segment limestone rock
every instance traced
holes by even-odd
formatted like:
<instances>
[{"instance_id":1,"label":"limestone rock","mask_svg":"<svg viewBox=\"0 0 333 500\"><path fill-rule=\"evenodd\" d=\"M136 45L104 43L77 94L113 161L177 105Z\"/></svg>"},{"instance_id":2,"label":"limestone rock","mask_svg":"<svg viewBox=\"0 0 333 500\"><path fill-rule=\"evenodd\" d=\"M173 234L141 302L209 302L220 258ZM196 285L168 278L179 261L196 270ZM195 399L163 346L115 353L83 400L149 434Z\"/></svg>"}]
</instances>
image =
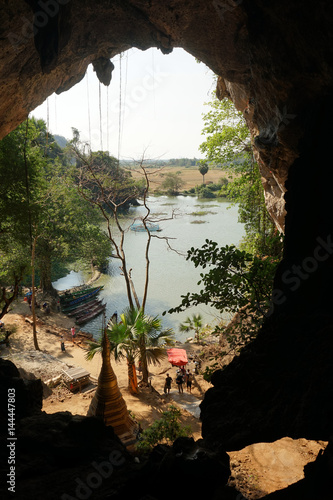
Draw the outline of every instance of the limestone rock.
<instances>
[{"instance_id":1,"label":"limestone rock","mask_svg":"<svg viewBox=\"0 0 333 500\"><path fill-rule=\"evenodd\" d=\"M254 138L265 186L266 198L270 212L280 230L284 228L284 185L290 166L299 154L298 143L303 134L305 114L311 113L311 104L332 86L331 47L330 35L332 14L328 0L319 0L315 4L309 0L284 0L268 5L260 0L249 2L235 2L195 0L171 2L131 0L125 3L117 2L107 3L102 0L59 2L36 2L31 0L15 2L15 7L9 2L2 3L0 10L2 22L0 44L0 83L1 93L0 112L2 119L0 125L0 137L4 136L25 119L29 112L44 101L46 97L54 92L59 93L69 89L83 78L88 64L93 63L102 82L108 85L113 65L109 60L132 46L143 50L155 46L167 55L175 47L181 47L206 64L219 76L218 96L229 96L244 114Z\"/></svg>"}]
</instances>

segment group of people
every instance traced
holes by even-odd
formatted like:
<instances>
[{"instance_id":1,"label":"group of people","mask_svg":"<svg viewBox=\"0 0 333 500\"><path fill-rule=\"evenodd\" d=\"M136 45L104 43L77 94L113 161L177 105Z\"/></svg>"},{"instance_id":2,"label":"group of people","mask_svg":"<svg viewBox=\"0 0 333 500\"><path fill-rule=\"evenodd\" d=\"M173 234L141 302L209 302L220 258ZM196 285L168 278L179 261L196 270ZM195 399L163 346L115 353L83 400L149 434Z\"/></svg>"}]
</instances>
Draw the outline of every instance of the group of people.
<instances>
[{"instance_id":1,"label":"group of people","mask_svg":"<svg viewBox=\"0 0 333 500\"><path fill-rule=\"evenodd\" d=\"M186 385L187 391L191 393L193 379L193 375L188 368L187 372L184 367L181 367L181 368L177 370L176 380L175 381L178 387L178 391L179 393L183 393L183 385L187 384ZM169 395L171 388L171 384L173 380L170 376L168 372L165 381L164 392Z\"/></svg>"}]
</instances>

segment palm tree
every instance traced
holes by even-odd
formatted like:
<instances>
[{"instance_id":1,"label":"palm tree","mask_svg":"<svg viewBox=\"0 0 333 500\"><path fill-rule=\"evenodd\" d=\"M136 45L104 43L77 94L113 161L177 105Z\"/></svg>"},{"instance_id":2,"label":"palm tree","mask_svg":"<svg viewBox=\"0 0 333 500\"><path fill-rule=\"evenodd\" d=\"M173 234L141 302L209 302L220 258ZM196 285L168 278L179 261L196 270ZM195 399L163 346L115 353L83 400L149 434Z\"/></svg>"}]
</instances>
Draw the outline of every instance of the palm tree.
<instances>
[{"instance_id":1,"label":"palm tree","mask_svg":"<svg viewBox=\"0 0 333 500\"><path fill-rule=\"evenodd\" d=\"M148 369L148 364L158 365L162 358L167 356L165 345L169 346L173 344L173 337L174 333L172 329L162 329L162 320L157 316L153 317L143 313L143 312L139 310L135 322L135 330L134 334L136 343L139 349L139 357L141 362L142 372L142 382L148 384L148 378L149 374Z\"/></svg>"},{"instance_id":2,"label":"palm tree","mask_svg":"<svg viewBox=\"0 0 333 500\"><path fill-rule=\"evenodd\" d=\"M138 394L138 384L136 375L135 362L138 358L141 363L142 371L142 381L148 385L148 366L150 363L159 364L161 358L167 356L166 350L164 346L173 344L173 331L170 329L162 330L162 321L157 317L152 317L145 314L142 310L128 308L121 314L119 323L113 322L109 326L107 333L112 351L116 361L126 357L128 368L128 386L131 393ZM97 342L90 342L90 346L86 356L87 359L92 359L95 354L101 351L101 340Z\"/></svg>"},{"instance_id":3,"label":"palm tree","mask_svg":"<svg viewBox=\"0 0 333 500\"><path fill-rule=\"evenodd\" d=\"M207 173L209 169L208 165L204 163L199 166L199 171L203 177L203 185L204 183L204 177L206 173Z\"/></svg>"},{"instance_id":4,"label":"palm tree","mask_svg":"<svg viewBox=\"0 0 333 500\"><path fill-rule=\"evenodd\" d=\"M192 330L195 332L195 336L198 343L199 339L199 334L202 327L202 316L199 314L193 314L192 317L187 317L185 321L181 324L180 325L180 331L188 332Z\"/></svg>"}]
</instances>

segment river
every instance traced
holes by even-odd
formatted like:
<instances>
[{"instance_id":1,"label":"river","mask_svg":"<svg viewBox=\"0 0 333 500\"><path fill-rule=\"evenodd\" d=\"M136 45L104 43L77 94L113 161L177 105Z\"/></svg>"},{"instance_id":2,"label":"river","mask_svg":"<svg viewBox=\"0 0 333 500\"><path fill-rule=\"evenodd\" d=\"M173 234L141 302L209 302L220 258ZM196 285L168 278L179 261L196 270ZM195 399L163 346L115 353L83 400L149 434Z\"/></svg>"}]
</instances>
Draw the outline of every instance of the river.
<instances>
[{"instance_id":1,"label":"river","mask_svg":"<svg viewBox=\"0 0 333 500\"><path fill-rule=\"evenodd\" d=\"M244 226L238 222L238 209L227 201L207 200L199 200L195 197L185 196L172 197L162 196L158 197L150 197L148 201L152 216L158 218L161 231L153 234L149 253L150 263L150 271L149 288L146 312L152 315L161 315L162 312L180 304L182 295L199 290L198 283L202 269L196 267L185 258L188 249L192 247L201 247L207 238L215 241L221 246L233 244L238 245L244 234ZM106 303L106 317L109 318L116 311L120 313L128 306L124 279L119 268L119 260L110 257L107 274L101 276L96 284L105 286L99 297ZM125 236L125 248L129 268L133 268L132 277L139 299L142 298L145 273L145 260L144 256L147 234L128 230ZM194 313L201 313L204 323L215 324L217 320L217 311L210 306L197 306L178 314L166 314L163 318L163 326L174 329L177 339L183 341L191 334L179 332L179 324ZM87 278L82 272L73 272L53 283L56 289L62 290L83 284ZM99 336L102 326L102 314L83 326L83 330L93 333L95 337ZM129 227L135 217L141 217L145 212L144 207L132 207L122 222L125 227ZM165 237L169 237L169 244L175 251L168 248Z\"/></svg>"}]
</instances>

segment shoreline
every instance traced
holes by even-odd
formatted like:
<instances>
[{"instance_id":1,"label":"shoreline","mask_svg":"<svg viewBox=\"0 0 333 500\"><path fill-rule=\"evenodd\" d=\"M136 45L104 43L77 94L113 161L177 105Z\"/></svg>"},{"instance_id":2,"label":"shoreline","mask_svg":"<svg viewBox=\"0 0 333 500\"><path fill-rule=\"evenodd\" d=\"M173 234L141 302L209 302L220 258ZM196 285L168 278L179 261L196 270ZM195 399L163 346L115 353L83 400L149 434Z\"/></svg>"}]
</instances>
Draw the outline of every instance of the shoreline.
<instances>
[{"instance_id":1,"label":"shoreline","mask_svg":"<svg viewBox=\"0 0 333 500\"><path fill-rule=\"evenodd\" d=\"M29 373L37 374L45 382L61 373L63 363L69 367L80 367L85 369L90 373L92 380L97 381L102 365L101 355L97 354L91 361L87 361L85 357L86 352L85 345L92 335L79 330L73 344L70 329L72 325L72 320L61 313L52 311L49 315L44 315L41 310L37 319L37 337L40 351L34 350L32 330L32 317L27 303L23 301L14 304L13 310L4 317L6 329L15 327L16 331L9 336L9 347L1 346L0 351L0 357L13 361L20 368ZM182 408L182 402L179 398L178 390L174 381L170 397L166 397L163 390L166 375L168 371L175 382L177 369L171 366L166 356L159 365L149 365L149 376L152 388L144 389L140 388L140 394L135 396L128 391L128 375L126 359L116 363L111 357L111 364L117 378L118 385L129 409L136 417L144 428L151 424L170 403ZM43 411L50 413L57 411L70 411L76 414L86 414L93 394L88 395L83 391L77 394L62 390L60 396L55 387L54 394L43 400ZM197 387L193 387L192 396L184 391L183 402L194 398L201 402L204 392L211 385L200 376L198 380ZM201 438L201 424L199 420L185 411L184 418L187 426L190 422L194 430L195 439ZM176 343L193 355L202 347L190 344L182 345ZM65 352L61 352L60 339L63 334L65 342ZM194 363L190 363L190 369L194 370ZM137 371L138 378L140 382L140 372ZM96 385L89 389L95 389Z\"/></svg>"}]
</instances>

